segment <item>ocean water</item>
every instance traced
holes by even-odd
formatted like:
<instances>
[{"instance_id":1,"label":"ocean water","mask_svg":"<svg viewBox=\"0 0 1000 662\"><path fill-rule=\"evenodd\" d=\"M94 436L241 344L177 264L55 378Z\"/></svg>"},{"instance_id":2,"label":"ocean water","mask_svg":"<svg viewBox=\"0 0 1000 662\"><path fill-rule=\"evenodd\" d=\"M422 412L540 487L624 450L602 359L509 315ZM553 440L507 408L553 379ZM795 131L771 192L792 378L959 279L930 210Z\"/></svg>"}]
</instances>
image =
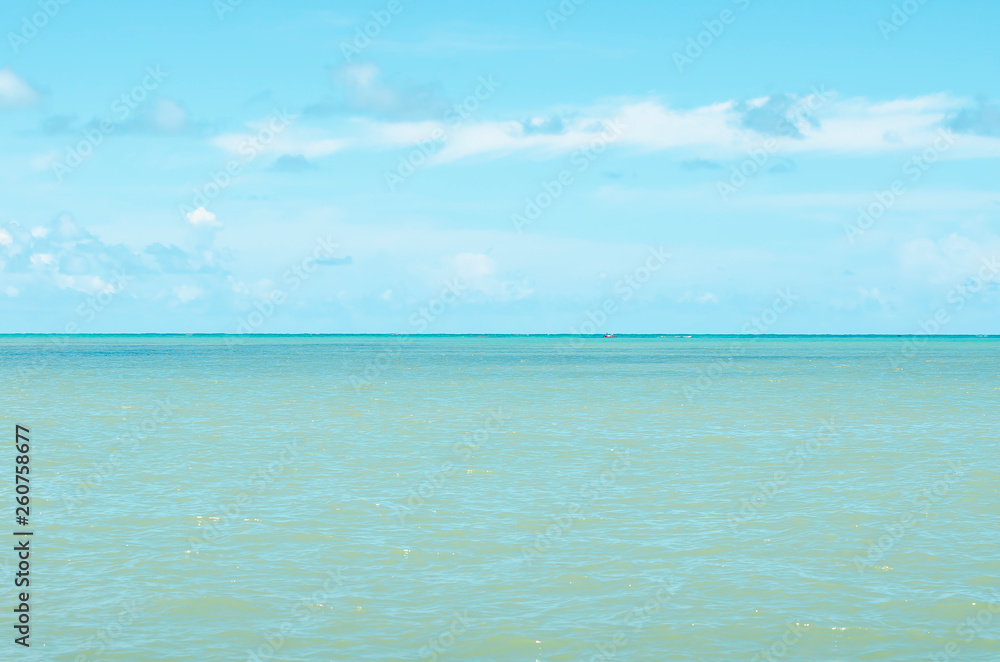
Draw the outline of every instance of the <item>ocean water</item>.
<instances>
[{"instance_id":1,"label":"ocean water","mask_svg":"<svg viewBox=\"0 0 1000 662\"><path fill-rule=\"evenodd\" d=\"M429 660L565 661L774 660L1000 660L1000 484L998 472L1000 338L766 337L392 337L0 336L0 416L11 440L15 423L30 427L32 450L31 650L12 645L13 552L0 552L5 660ZM4 468L3 490L13 520L13 482Z\"/></svg>"}]
</instances>

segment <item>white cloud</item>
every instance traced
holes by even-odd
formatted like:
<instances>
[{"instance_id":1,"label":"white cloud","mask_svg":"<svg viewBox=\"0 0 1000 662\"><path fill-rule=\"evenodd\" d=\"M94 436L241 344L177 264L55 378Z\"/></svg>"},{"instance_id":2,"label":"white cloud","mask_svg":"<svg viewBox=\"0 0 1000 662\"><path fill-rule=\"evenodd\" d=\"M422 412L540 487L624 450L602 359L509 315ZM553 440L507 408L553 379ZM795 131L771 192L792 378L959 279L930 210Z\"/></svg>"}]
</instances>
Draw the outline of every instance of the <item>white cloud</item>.
<instances>
[{"instance_id":1,"label":"white cloud","mask_svg":"<svg viewBox=\"0 0 1000 662\"><path fill-rule=\"evenodd\" d=\"M986 260L995 260L1000 253L1000 238L990 232L976 239L953 233L936 241L926 238L915 238L904 243L899 250L900 267L905 275L915 281L936 284L959 283L977 272ZM989 280L998 280L996 275L992 274Z\"/></svg>"},{"instance_id":2,"label":"white cloud","mask_svg":"<svg viewBox=\"0 0 1000 662\"><path fill-rule=\"evenodd\" d=\"M744 125L746 109L761 109L769 98L740 103L733 100L687 109L672 108L658 100L636 101L564 113L555 131L536 132L519 120L468 121L454 126L442 121L377 121L355 118L339 131L351 133L349 139L315 131L294 140L279 135L266 149L287 154L322 155L350 147L374 149L415 144L429 140L436 128L444 133L443 145L427 162L441 164L472 157L498 158L519 152L544 158L558 156L590 146L611 128L612 142L644 151L695 150L707 157L746 158L748 150L761 148L770 139L779 153L825 152L842 154L905 151L919 153L941 138L939 132L950 115L967 104L970 100L941 94L877 102L862 98L839 100L833 92L795 98L787 110L788 135L764 135ZM946 158L1000 157L1000 139L973 135L954 135L955 144L942 155ZM249 136L234 134L216 137L213 143L235 153ZM360 67L353 71L361 82L372 72L370 68Z\"/></svg>"},{"instance_id":3,"label":"white cloud","mask_svg":"<svg viewBox=\"0 0 1000 662\"><path fill-rule=\"evenodd\" d=\"M307 158L323 157L342 150L349 144L347 140L330 138L320 138L279 136L267 143L260 142L253 134L223 134L211 140L212 144L231 153L244 155L249 146L254 146L257 153L265 153L279 155L303 156Z\"/></svg>"},{"instance_id":4,"label":"white cloud","mask_svg":"<svg viewBox=\"0 0 1000 662\"><path fill-rule=\"evenodd\" d=\"M493 274L495 270L495 261L487 255L479 253L464 253L456 255L453 259L453 265L456 273L460 278L467 279L478 279Z\"/></svg>"},{"instance_id":5,"label":"white cloud","mask_svg":"<svg viewBox=\"0 0 1000 662\"><path fill-rule=\"evenodd\" d=\"M695 146L716 146L731 149L740 145L748 132L736 128L739 116L731 101L688 110L675 110L652 101L624 106L620 112L620 121L624 125L623 142L635 145L648 150L657 150Z\"/></svg>"},{"instance_id":6,"label":"white cloud","mask_svg":"<svg viewBox=\"0 0 1000 662\"><path fill-rule=\"evenodd\" d=\"M13 242L13 239L9 232L3 229L0 229L0 246L11 246Z\"/></svg>"},{"instance_id":7,"label":"white cloud","mask_svg":"<svg viewBox=\"0 0 1000 662\"><path fill-rule=\"evenodd\" d=\"M18 76L9 68L1 68L0 73L0 108L16 108L34 105L38 100L39 95L31 86Z\"/></svg>"},{"instance_id":8,"label":"white cloud","mask_svg":"<svg viewBox=\"0 0 1000 662\"><path fill-rule=\"evenodd\" d=\"M196 286L184 285L173 287L172 292L182 303L186 303L200 297L204 294L204 290Z\"/></svg>"},{"instance_id":9,"label":"white cloud","mask_svg":"<svg viewBox=\"0 0 1000 662\"><path fill-rule=\"evenodd\" d=\"M206 210L204 207L200 207L186 214L186 216L193 225L197 225L220 226L221 222L217 221L215 214Z\"/></svg>"},{"instance_id":10,"label":"white cloud","mask_svg":"<svg viewBox=\"0 0 1000 662\"><path fill-rule=\"evenodd\" d=\"M870 300L884 306L888 301L888 299L880 293L877 287L874 287L869 289L863 288L859 288L859 292L861 296L861 303L863 304Z\"/></svg>"},{"instance_id":11,"label":"white cloud","mask_svg":"<svg viewBox=\"0 0 1000 662\"><path fill-rule=\"evenodd\" d=\"M436 130L445 136L442 147L428 162L441 164L476 156L498 158L517 152L530 152L543 156L556 156L599 143L618 142L649 150L702 146L724 147L728 150L742 149L742 143L751 144L749 132L738 129L738 114L732 101L688 110L671 109L655 101L647 101L598 110L581 111L573 119L561 119L559 131L543 132L527 130L520 120L468 122L453 126L441 121L414 121L396 122L355 119L351 125L362 130L354 132L354 146L372 148L413 145L430 140ZM214 143L235 152L246 136L220 136ZM341 148L351 146L344 142Z\"/></svg>"},{"instance_id":12,"label":"white cloud","mask_svg":"<svg viewBox=\"0 0 1000 662\"><path fill-rule=\"evenodd\" d=\"M384 77L378 66L372 63L354 63L331 69L331 85L342 93L342 102L327 105L326 110L341 108L361 114L372 114L400 119L440 118L447 111L448 103L435 85L415 85L397 77Z\"/></svg>"},{"instance_id":13,"label":"white cloud","mask_svg":"<svg viewBox=\"0 0 1000 662\"><path fill-rule=\"evenodd\" d=\"M38 172L48 170L52 167L53 163L58 159L59 155L58 151L52 151L47 153L34 156L30 158L29 164L32 170Z\"/></svg>"},{"instance_id":14,"label":"white cloud","mask_svg":"<svg viewBox=\"0 0 1000 662\"><path fill-rule=\"evenodd\" d=\"M474 292L493 300L502 301L518 300L530 296L534 291L529 278L511 274L497 274L497 262L491 257L483 253L459 253L450 259L448 273L464 284L470 292Z\"/></svg>"},{"instance_id":15,"label":"white cloud","mask_svg":"<svg viewBox=\"0 0 1000 662\"><path fill-rule=\"evenodd\" d=\"M377 146L400 147L414 145L434 139L435 131L440 131L442 135L447 133L447 127L443 122L427 121L379 122L366 119L356 119L352 122L357 126L367 143Z\"/></svg>"},{"instance_id":16,"label":"white cloud","mask_svg":"<svg viewBox=\"0 0 1000 662\"><path fill-rule=\"evenodd\" d=\"M397 100L390 89L379 84L380 68L373 63L355 63L346 65L334 75L334 83L340 82L348 87L353 95L360 101L362 106L373 106L377 107L390 106Z\"/></svg>"},{"instance_id":17,"label":"white cloud","mask_svg":"<svg viewBox=\"0 0 1000 662\"><path fill-rule=\"evenodd\" d=\"M98 276L93 275L77 276L71 276L57 272L53 274L53 279L56 285L63 289L72 289L92 295L110 293L114 293L116 290L114 285L105 281Z\"/></svg>"},{"instance_id":18,"label":"white cloud","mask_svg":"<svg viewBox=\"0 0 1000 662\"><path fill-rule=\"evenodd\" d=\"M344 149L350 144L350 140L343 138L330 138L315 130L291 127L286 124L275 127L273 121L252 122L247 124L254 132L234 133L222 134L211 139L211 144L233 154L238 155L248 162L262 154L301 156L308 158L316 158L326 156Z\"/></svg>"},{"instance_id":19,"label":"white cloud","mask_svg":"<svg viewBox=\"0 0 1000 662\"><path fill-rule=\"evenodd\" d=\"M182 128L185 124L187 120L187 114L185 110L175 102L169 99L162 98L157 100L153 109L153 119L158 128L165 131L173 131Z\"/></svg>"},{"instance_id":20,"label":"white cloud","mask_svg":"<svg viewBox=\"0 0 1000 662\"><path fill-rule=\"evenodd\" d=\"M10 286L5 287L5 292L8 297L13 298L17 297L19 295L19 291L16 287Z\"/></svg>"},{"instance_id":21,"label":"white cloud","mask_svg":"<svg viewBox=\"0 0 1000 662\"><path fill-rule=\"evenodd\" d=\"M134 286L130 299L150 294L149 288L164 280L175 286L178 275L185 274L188 285L196 285L205 290L220 282L228 273L229 252L214 248L214 232L204 233L195 229L187 235L195 245L189 244L187 248L159 241L137 251L124 244L105 242L75 224L69 213L61 213L46 229L42 225L31 230L12 222L0 230L0 244L8 241L17 248L4 250L0 265L0 273L15 275L20 281L5 281L11 284L17 282L19 293L31 297L52 289L73 290L91 295L112 294ZM0 285L0 298L4 293L4 285ZM190 295L192 291L184 290L181 294Z\"/></svg>"},{"instance_id":22,"label":"white cloud","mask_svg":"<svg viewBox=\"0 0 1000 662\"><path fill-rule=\"evenodd\" d=\"M101 278L97 276L90 276L83 278L77 280L83 280L83 288L89 288L90 292L95 294L112 293L116 291L115 285L105 281Z\"/></svg>"}]
</instances>

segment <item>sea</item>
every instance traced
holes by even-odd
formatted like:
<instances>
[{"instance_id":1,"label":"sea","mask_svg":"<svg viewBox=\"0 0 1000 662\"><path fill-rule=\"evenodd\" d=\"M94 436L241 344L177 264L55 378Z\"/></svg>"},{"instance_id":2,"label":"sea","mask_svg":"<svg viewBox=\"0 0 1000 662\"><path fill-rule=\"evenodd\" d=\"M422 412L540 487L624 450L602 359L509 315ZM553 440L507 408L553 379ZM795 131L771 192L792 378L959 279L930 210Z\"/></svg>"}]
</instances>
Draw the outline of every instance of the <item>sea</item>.
<instances>
[{"instance_id":1,"label":"sea","mask_svg":"<svg viewBox=\"0 0 1000 662\"><path fill-rule=\"evenodd\" d=\"M59 661L619 661L1000 661L1000 337L674 336L221 336L148 335L0 336L0 415L8 442L0 461L2 534L30 530L30 588L14 587L19 562L10 536L0 553L1 659ZM30 522L15 524L15 425L30 438ZM18 592L30 590L30 648L15 644Z\"/></svg>"}]
</instances>

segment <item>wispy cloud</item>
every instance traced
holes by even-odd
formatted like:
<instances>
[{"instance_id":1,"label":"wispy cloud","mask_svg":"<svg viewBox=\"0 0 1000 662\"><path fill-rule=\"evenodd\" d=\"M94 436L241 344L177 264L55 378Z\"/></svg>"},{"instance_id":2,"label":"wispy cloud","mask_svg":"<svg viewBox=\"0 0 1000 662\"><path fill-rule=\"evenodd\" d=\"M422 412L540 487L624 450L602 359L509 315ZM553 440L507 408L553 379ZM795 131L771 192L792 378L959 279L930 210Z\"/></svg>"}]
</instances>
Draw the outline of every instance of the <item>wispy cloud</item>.
<instances>
[{"instance_id":1,"label":"wispy cloud","mask_svg":"<svg viewBox=\"0 0 1000 662\"><path fill-rule=\"evenodd\" d=\"M37 91L9 68L0 68L0 109L22 108L34 105L39 101L39 95Z\"/></svg>"},{"instance_id":2,"label":"wispy cloud","mask_svg":"<svg viewBox=\"0 0 1000 662\"><path fill-rule=\"evenodd\" d=\"M351 139L340 137L329 137L323 130L303 127L292 127L277 133L268 129L267 123L254 122L246 124L253 132L221 134L210 139L211 144L233 154L244 155L250 152L254 154L272 154L279 157L283 155L300 156L309 159L324 157L347 148L351 143ZM265 131L268 139L261 139Z\"/></svg>"},{"instance_id":3,"label":"wispy cloud","mask_svg":"<svg viewBox=\"0 0 1000 662\"><path fill-rule=\"evenodd\" d=\"M696 168L744 154L770 140L778 153L823 153L848 156L926 148L944 125L963 132L949 158L971 158L1000 155L1000 140L993 136L996 109L982 104L970 110L968 100L939 94L885 101L873 101L861 98L836 100L831 96L815 104L816 94L803 96L779 95L746 101L731 100L688 109L671 107L654 98L568 112L542 113L529 119L498 119L464 122L448 131L442 147L428 162L440 165L469 158L494 159L520 154L534 159L555 157L586 147L611 127L621 127L621 136L615 144L643 152L686 150L701 153L696 159L686 158L684 168ZM347 148L376 150L421 143L437 129L445 129L444 121L379 119L363 114L350 118L337 133L328 129L303 129L296 138L288 137L271 145L274 153L318 158ZM372 88L379 70L359 64L352 75L360 88ZM213 142L234 152L245 136L232 134L214 138ZM388 107L392 104L376 88L366 99L366 108ZM818 110L803 113L804 106Z\"/></svg>"},{"instance_id":4,"label":"wispy cloud","mask_svg":"<svg viewBox=\"0 0 1000 662\"><path fill-rule=\"evenodd\" d=\"M448 109L448 102L439 84L431 83L418 84L399 76L386 76L379 66L370 62L356 62L337 67L331 67L329 71L332 96L319 103L303 108L303 114L307 116L324 117L335 115L349 115L374 117L389 120L415 120L438 118Z\"/></svg>"}]
</instances>

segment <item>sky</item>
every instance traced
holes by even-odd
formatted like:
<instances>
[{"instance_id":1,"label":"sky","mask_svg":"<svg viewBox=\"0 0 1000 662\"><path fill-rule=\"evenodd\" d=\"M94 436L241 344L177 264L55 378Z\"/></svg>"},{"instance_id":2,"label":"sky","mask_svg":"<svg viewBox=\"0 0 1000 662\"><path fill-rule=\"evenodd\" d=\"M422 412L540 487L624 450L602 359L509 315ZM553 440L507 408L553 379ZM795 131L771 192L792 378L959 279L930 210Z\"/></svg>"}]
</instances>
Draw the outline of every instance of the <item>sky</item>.
<instances>
[{"instance_id":1,"label":"sky","mask_svg":"<svg viewBox=\"0 0 1000 662\"><path fill-rule=\"evenodd\" d=\"M180 0L169 3L9 0L0 14L0 333L892 333L1000 333L1000 191L1000 40L1000 4L994 2L723 0L668 2L405 0L340 1Z\"/></svg>"}]
</instances>

